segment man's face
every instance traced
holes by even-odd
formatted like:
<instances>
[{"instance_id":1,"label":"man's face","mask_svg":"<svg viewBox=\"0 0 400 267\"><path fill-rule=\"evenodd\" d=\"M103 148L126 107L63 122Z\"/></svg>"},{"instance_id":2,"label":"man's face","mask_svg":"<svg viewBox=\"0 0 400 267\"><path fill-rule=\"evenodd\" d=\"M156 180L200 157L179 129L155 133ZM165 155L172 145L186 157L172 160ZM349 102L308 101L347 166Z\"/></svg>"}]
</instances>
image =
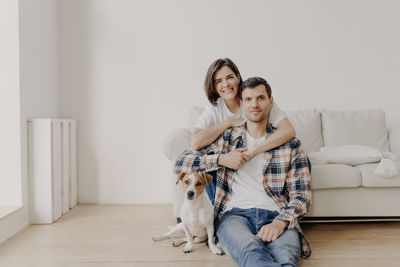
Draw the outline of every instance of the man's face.
<instances>
[{"instance_id":1,"label":"man's face","mask_svg":"<svg viewBox=\"0 0 400 267\"><path fill-rule=\"evenodd\" d=\"M259 85L253 88L245 88L242 92L242 101L241 99L242 106L248 120L256 123L261 122L268 119L269 114L273 104L273 98L268 98L265 86L263 85Z\"/></svg>"}]
</instances>

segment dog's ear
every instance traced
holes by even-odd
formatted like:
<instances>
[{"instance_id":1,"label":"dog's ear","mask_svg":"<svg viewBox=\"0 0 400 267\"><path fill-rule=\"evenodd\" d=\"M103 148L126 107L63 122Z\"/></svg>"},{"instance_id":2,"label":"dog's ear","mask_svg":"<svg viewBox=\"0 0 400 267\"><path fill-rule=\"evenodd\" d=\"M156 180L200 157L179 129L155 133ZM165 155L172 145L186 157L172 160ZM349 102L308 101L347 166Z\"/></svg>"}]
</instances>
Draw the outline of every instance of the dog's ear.
<instances>
[{"instance_id":1,"label":"dog's ear","mask_svg":"<svg viewBox=\"0 0 400 267\"><path fill-rule=\"evenodd\" d=\"M202 173L202 176L207 185L209 185L211 181L213 178L213 176L209 174L206 174Z\"/></svg>"},{"instance_id":2,"label":"dog's ear","mask_svg":"<svg viewBox=\"0 0 400 267\"><path fill-rule=\"evenodd\" d=\"M187 174L185 173L181 173L180 176L179 174L176 182L176 186L182 178Z\"/></svg>"}]
</instances>

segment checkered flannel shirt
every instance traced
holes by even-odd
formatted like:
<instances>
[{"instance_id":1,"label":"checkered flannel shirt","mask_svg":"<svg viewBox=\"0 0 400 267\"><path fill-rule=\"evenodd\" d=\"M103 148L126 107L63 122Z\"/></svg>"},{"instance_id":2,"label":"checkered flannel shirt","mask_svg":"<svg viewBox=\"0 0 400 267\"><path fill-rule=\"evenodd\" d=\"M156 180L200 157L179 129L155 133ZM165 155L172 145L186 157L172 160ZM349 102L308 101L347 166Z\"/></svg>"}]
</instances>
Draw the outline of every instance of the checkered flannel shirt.
<instances>
[{"instance_id":1,"label":"checkered flannel shirt","mask_svg":"<svg viewBox=\"0 0 400 267\"><path fill-rule=\"evenodd\" d=\"M303 150L300 146L301 142L298 139L294 138L286 143L274 149L264 152L264 158L265 162L263 168L264 177L263 182L264 188L266 195L272 199L281 210L279 214L275 219L284 220L289 222L288 229L296 228L300 234L302 249L302 258L308 258L311 254L311 248L302 231L299 224L299 220L306 214L311 203L311 185L310 176L307 159ZM232 194L232 184L234 177L236 171L227 167L217 165L219 154L228 153L239 148L245 147L245 139L246 123L243 126L230 128L223 133L218 139L211 144L197 151L191 150L185 150L175 163L175 174L191 172L197 173L208 172L217 170L216 175L216 193L214 207L215 224L217 225ZM269 123L267 126L267 137L274 132L274 128Z\"/></svg>"}]
</instances>

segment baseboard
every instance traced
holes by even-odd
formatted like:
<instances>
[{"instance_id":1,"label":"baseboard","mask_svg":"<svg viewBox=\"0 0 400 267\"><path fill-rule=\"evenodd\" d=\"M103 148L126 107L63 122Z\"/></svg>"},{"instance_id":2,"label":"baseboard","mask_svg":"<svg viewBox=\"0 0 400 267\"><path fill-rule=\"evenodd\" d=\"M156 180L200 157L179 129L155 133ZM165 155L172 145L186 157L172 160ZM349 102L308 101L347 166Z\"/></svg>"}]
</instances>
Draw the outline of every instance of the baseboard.
<instances>
[{"instance_id":1,"label":"baseboard","mask_svg":"<svg viewBox=\"0 0 400 267\"><path fill-rule=\"evenodd\" d=\"M0 206L0 220L2 220L6 218L11 215L20 210L24 207L20 206Z\"/></svg>"},{"instance_id":2,"label":"baseboard","mask_svg":"<svg viewBox=\"0 0 400 267\"><path fill-rule=\"evenodd\" d=\"M381 222L396 221L400 221L400 217L398 216L385 216L367 217L363 217L357 216L351 217L353 216L347 217L306 217L301 220L301 223L330 223L335 222L333 223L344 222Z\"/></svg>"}]
</instances>

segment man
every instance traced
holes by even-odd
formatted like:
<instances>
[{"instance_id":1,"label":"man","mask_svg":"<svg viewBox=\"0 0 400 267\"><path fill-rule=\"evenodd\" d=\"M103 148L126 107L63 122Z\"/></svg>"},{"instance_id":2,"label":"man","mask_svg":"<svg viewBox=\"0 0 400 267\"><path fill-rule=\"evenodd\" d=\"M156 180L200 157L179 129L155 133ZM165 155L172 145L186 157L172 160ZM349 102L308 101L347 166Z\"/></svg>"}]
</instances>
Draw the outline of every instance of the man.
<instances>
[{"instance_id":1,"label":"man","mask_svg":"<svg viewBox=\"0 0 400 267\"><path fill-rule=\"evenodd\" d=\"M263 79L256 76L243 82L239 93L242 107L245 112L248 121L242 126L228 129L213 143L198 151L188 150L183 153L175 164L175 170L177 174L184 172L208 172L217 170L216 179L215 214L216 234L223 249L228 254L241 266L297 266L300 253L305 259L311 255L311 248L304 236L298 222L306 213L311 202L310 177L306 156L300 146L300 141L295 138L275 149L257 155L248 161L243 153L257 144L273 133L274 129L268 122L269 112L273 104L270 85Z\"/></svg>"}]
</instances>

